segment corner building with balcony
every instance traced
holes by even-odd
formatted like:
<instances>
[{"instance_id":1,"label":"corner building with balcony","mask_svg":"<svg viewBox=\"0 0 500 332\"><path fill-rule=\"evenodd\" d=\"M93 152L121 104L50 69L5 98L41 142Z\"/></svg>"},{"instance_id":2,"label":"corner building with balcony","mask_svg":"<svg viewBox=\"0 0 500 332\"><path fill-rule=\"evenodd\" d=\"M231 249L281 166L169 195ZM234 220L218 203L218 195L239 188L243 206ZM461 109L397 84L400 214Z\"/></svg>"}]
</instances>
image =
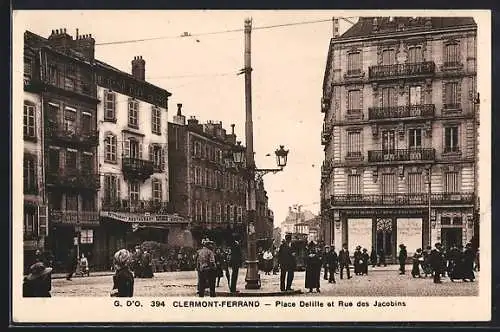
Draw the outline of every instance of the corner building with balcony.
<instances>
[{"instance_id":1,"label":"corner building with balcony","mask_svg":"<svg viewBox=\"0 0 500 332\"><path fill-rule=\"evenodd\" d=\"M242 242L243 252L246 247L246 228L244 223L246 210L246 183L243 172L229 163L226 157L237 145L236 136L232 124L232 132L228 133L222 126L222 122L209 121L203 124L193 116L187 120L182 113L182 104L178 104L177 114L169 125L169 161L170 183L169 187L172 205L175 212L190 221L190 231L192 235L192 243L185 242L185 246L200 247L202 238L209 237L215 241L218 246L229 245L233 234L238 234Z\"/></svg>"},{"instance_id":2,"label":"corner building with balcony","mask_svg":"<svg viewBox=\"0 0 500 332\"><path fill-rule=\"evenodd\" d=\"M98 120L100 124L99 139L99 161L102 186L99 195L99 203L101 219L101 226L106 237L105 253L109 259L117 249L130 248L145 241L154 241L162 243L172 243L183 223L177 218L169 213L168 170L168 98L171 94L167 91L145 81L145 60L140 56L135 56L131 62L132 74L121 71L101 61L96 62L97 97L102 101L98 108Z\"/></svg>"},{"instance_id":3,"label":"corner building with balcony","mask_svg":"<svg viewBox=\"0 0 500 332\"><path fill-rule=\"evenodd\" d=\"M399 244L404 243L410 255L417 249L440 242L446 247L453 245L464 245L479 233L474 224L474 216L478 208L477 187L477 140L478 132L476 94L476 25L472 18L450 17L363 17L341 36L334 36L330 41L323 86L322 111L325 117L321 139L326 154L321 173L321 197L322 231L325 242L340 248L346 242L351 252L358 245L370 249L383 250L389 260L396 260Z\"/></svg>"},{"instance_id":4,"label":"corner building with balcony","mask_svg":"<svg viewBox=\"0 0 500 332\"><path fill-rule=\"evenodd\" d=\"M25 44L37 53L37 60L33 62L35 70L29 85L32 92L37 94L43 120L42 141L45 196L48 207L48 236L44 247L53 254L56 270L64 265L71 249L76 249L78 253L85 253L94 258L99 222L97 207L97 192L100 187L96 159L98 142L97 137L96 109L98 103L93 72L94 52L94 39L89 35L81 35L74 38L66 33L66 29L53 30L47 39L27 31L25 33Z\"/></svg>"}]
</instances>

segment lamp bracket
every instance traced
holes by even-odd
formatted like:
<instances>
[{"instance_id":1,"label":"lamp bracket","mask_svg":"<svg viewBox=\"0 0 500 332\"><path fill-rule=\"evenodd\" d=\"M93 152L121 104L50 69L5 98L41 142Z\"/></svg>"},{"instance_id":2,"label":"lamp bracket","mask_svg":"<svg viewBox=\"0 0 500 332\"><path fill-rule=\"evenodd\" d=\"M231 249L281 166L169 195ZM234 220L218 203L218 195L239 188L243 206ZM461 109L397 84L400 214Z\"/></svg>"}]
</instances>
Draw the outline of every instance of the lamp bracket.
<instances>
[{"instance_id":1,"label":"lamp bracket","mask_svg":"<svg viewBox=\"0 0 500 332\"><path fill-rule=\"evenodd\" d=\"M281 171L283 171L283 168L276 168L274 169L255 169L255 180L258 181L262 180L263 176L269 173L275 174Z\"/></svg>"}]
</instances>

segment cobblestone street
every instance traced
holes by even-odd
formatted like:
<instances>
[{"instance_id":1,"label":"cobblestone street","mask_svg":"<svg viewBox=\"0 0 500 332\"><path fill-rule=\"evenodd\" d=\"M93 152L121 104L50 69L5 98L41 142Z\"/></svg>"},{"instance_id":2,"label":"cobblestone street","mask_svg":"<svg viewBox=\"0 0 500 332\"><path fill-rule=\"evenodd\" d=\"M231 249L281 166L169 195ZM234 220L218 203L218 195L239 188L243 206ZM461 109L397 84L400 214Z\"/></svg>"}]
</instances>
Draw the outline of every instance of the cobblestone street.
<instances>
[{"instance_id":1,"label":"cobblestone street","mask_svg":"<svg viewBox=\"0 0 500 332\"><path fill-rule=\"evenodd\" d=\"M304 282L305 272L296 272L292 288L300 289L305 293L300 296L434 296L478 296L478 285L480 281L479 273L476 273L476 282L470 283L465 283L461 281L452 282L445 277L442 284L433 284L432 277L417 279L412 278L410 274L399 275L395 267L370 269L368 276L355 276L351 279L340 280L339 275L336 275L337 284L330 284L321 278L321 293L308 294L304 288ZM197 279L195 271L171 272L156 273L153 279L135 279L135 296L157 296L161 297L180 296L195 296ZM112 286L112 276L112 274L87 277L74 277L71 282L63 278L53 279L52 284L52 296L56 297L67 296L109 296ZM267 292L279 291L279 275L265 275L261 272L262 290ZM245 269L241 269L238 281L238 289L244 289ZM218 292L227 292L228 288L226 279L222 277Z\"/></svg>"}]
</instances>

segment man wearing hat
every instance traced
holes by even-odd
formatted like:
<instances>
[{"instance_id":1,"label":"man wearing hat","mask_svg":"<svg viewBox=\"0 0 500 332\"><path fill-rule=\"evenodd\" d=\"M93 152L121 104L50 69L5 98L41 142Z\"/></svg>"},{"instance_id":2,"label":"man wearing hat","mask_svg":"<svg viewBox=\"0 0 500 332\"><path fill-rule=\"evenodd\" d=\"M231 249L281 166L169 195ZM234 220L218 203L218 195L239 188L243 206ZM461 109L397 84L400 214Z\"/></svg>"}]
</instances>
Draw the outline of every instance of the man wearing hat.
<instances>
[{"instance_id":1,"label":"man wearing hat","mask_svg":"<svg viewBox=\"0 0 500 332\"><path fill-rule=\"evenodd\" d=\"M23 297L51 297L50 290L51 292L51 276L52 268L46 266L41 262L37 262L30 267L30 274L24 279L23 288Z\"/></svg>"},{"instance_id":2,"label":"man wearing hat","mask_svg":"<svg viewBox=\"0 0 500 332\"><path fill-rule=\"evenodd\" d=\"M429 261L431 267L434 272L434 283L441 283L441 276L444 271L445 263L444 255L442 251L442 246L439 242L435 244L435 248L431 250Z\"/></svg>"},{"instance_id":3,"label":"man wearing hat","mask_svg":"<svg viewBox=\"0 0 500 332\"><path fill-rule=\"evenodd\" d=\"M204 297L205 291L208 285L210 291L210 297L215 297L215 275L216 269L215 254L210 248L213 242L205 238L202 242L202 248L198 251L197 256L196 265L196 269L198 273L198 293L199 297Z\"/></svg>"},{"instance_id":4,"label":"man wearing hat","mask_svg":"<svg viewBox=\"0 0 500 332\"><path fill-rule=\"evenodd\" d=\"M231 269L231 273L230 292L234 293L238 292L236 288L239 270L243 262L243 256L240 244L238 240L238 235L234 234L233 237L233 241L230 247L230 256L228 264Z\"/></svg>"},{"instance_id":5,"label":"man wearing hat","mask_svg":"<svg viewBox=\"0 0 500 332\"><path fill-rule=\"evenodd\" d=\"M399 246L400 250L398 258L400 266L400 275L404 275L405 273L405 267L407 256L407 252L406 247L404 244L400 244Z\"/></svg>"},{"instance_id":6,"label":"man wearing hat","mask_svg":"<svg viewBox=\"0 0 500 332\"><path fill-rule=\"evenodd\" d=\"M285 234L285 241L280 247L278 255L280 257L278 258L280 267L280 291L294 291L291 287L293 282L294 277L294 273L296 266L296 255L295 248L292 243L292 238L291 234Z\"/></svg>"}]
</instances>

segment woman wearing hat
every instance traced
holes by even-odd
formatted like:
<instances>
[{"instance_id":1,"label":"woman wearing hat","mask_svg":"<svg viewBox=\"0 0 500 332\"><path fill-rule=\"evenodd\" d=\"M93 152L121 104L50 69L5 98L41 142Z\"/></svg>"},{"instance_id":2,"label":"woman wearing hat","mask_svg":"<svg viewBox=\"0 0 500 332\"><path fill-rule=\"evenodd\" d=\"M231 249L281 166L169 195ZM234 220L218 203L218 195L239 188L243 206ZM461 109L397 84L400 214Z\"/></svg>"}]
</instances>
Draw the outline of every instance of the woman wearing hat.
<instances>
[{"instance_id":1,"label":"woman wearing hat","mask_svg":"<svg viewBox=\"0 0 500 332\"><path fill-rule=\"evenodd\" d=\"M130 252L125 249L121 249L114 254L113 261L114 259L115 274L113 277L113 291L111 296L116 297L132 297L134 289L134 277L132 273L129 268L129 264L131 263L132 256Z\"/></svg>"},{"instance_id":2,"label":"woman wearing hat","mask_svg":"<svg viewBox=\"0 0 500 332\"><path fill-rule=\"evenodd\" d=\"M320 290L320 279L322 263L322 260L320 256L320 248L315 246L314 242L311 241L308 246L307 251L307 255L305 263L306 263L305 284L305 288L309 289L310 294L315 288L319 294Z\"/></svg>"},{"instance_id":3,"label":"woman wearing hat","mask_svg":"<svg viewBox=\"0 0 500 332\"><path fill-rule=\"evenodd\" d=\"M404 275L406 271L405 272L405 267L407 256L407 252L406 247L404 244L400 244L399 249L400 247L400 250L398 258L400 266L400 270L399 268L400 273L398 274L403 275Z\"/></svg>"},{"instance_id":4,"label":"woman wearing hat","mask_svg":"<svg viewBox=\"0 0 500 332\"><path fill-rule=\"evenodd\" d=\"M362 273L362 265L363 263L362 259L361 246L358 245L355 249L354 254L353 252L354 262L354 271L356 275L361 275Z\"/></svg>"},{"instance_id":5,"label":"woman wearing hat","mask_svg":"<svg viewBox=\"0 0 500 332\"><path fill-rule=\"evenodd\" d=\"M41 262L37 262L30 267L30 274L24 279L23 288L23 297L51 297L50 290L51 292L51 276L52 268L46 266Z\"/></svg>"}]
</instances>

